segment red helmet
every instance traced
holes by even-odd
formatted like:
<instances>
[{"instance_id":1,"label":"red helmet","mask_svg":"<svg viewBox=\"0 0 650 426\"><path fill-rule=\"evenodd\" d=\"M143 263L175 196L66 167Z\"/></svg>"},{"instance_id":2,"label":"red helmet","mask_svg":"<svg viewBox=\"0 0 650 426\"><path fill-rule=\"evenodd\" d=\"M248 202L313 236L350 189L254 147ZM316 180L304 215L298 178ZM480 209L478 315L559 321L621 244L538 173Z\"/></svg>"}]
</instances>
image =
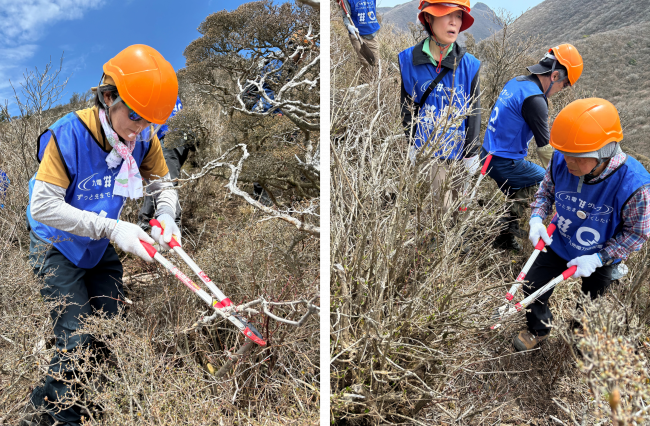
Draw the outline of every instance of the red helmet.
<instances>
[{"instance_id":1,"label":"red helmet","mask_svg":"<svg viewBox=\"0 0 650 426\"><path fill-rule=\"evenodd\" d=\"M463 17L461 26L459 32L464 31L473 25L474 19L470 14L470 4L469 0L420 0L418 19L426 28L427 24L424 18L424 14L427 13L437 17L445 16L457 10L463 11Z\"/></svg>"}]
</instances>

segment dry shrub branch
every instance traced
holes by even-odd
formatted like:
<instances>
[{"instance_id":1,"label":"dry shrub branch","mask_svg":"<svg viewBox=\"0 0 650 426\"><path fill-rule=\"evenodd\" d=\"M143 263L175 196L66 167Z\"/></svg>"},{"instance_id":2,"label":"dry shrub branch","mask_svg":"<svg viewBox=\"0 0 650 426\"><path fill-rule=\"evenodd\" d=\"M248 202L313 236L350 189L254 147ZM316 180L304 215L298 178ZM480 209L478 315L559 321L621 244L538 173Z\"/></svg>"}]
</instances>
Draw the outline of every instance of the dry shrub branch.
<instances>
[{"instance_id":1,"label":"dry shrub branch","mask_svg":"<svg viewBox=\"0 0 650 426\"><path fill-rule=\"evenodd\" d=\"M344 28L336 18L332 17L331 108L331 297L330 316L332 412L335 425L452 424L490 425L495 424L644 424L650 420L646 380L648 376L648 267L650 258L647 247L629 260L630 273L614 285L607 296L595 302L582 299L579 280L571 279L558 286L551 301L556 317L552 338L530 353L515 353L511 336L525 325L524 313L513 316L492 332L492 315L533 249L527 241L522 255L500 252L491 247L499 218L508 207L497 187L486 179L466 212L455 213L462 199L446 213L440 209L441 201L431 193L430 171L437 161L430 154L445 143L444 130L468 112L461 110L448 111L438 119L427 117L434 126L430 149L413 157L401 126L397 53L416 43L414 34L379 32L381 60L375 81L358 87L358 74ZM476 48L484 63L483 96L497 96L506 80L525 72L523 66L529 64L527 47L497 37ZM471 184L462 166L452 166L447 188L457 179ZM567 331L570 320L584 318L585 330L578 335ZM573 90L555 102L553 111L582 93Z\"/></svg>"}]
</instances>

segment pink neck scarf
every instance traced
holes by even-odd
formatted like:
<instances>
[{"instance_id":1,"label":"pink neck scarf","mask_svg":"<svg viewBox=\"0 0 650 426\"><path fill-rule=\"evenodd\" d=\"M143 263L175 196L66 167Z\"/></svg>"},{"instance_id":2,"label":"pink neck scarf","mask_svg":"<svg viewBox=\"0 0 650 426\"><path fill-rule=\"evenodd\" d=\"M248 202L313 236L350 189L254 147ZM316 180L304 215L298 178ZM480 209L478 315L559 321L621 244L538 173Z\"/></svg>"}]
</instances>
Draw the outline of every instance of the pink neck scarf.
<instances>
[{"instance_id":1,"label":"pink neck scarf","mask_svg":"<svg viewBox=\"0 0 650 426\"><path fill-rule=\"evenodd\" d=\"M142 197L143 193L142 179L137 165L132 155L136 141L126 141L126 144L120 141L118 136L108 123L104 109L99 108L99 116L102 127L110 145L114 148L105 159L110 170L122 164L115 181L112 194L135 199Z\"/></svg>"}]
</instances>

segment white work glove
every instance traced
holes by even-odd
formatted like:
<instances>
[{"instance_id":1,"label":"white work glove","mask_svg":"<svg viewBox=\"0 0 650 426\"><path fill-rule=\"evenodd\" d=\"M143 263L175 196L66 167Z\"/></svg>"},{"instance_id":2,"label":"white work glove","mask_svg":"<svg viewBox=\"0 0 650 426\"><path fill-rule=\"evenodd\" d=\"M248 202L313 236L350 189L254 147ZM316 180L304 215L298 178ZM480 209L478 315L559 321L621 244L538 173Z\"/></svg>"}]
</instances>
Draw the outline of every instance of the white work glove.
<instances>
[{"instance_id":1,"label":"white work glove","mask_svg":"<svg viewBox=\"0 0 650 426\"><path fill-rule=\"evenodd\" d=\"M122 250L136 255L148 262L153 262L153 260L142 245L140 241L141 240L150 244L154 244L154 240L150 237L137 225L127 222L118 220L115 226L109 229L107 237Z\"/></svg>"},{"instance_id":2,"label":"white work glove","mask_svg":"<svg viewBox=\"0 0 650 426\"><path fill-rule=\"evenodd\" d=\"M544 241L546 245L550 246L552 242L552 238L548 236L547 228L544 226L541 218L537 216L532 216L529 222L529 239L534 246L536 246L540 238Z\"/></svg>"},{"instance_id":3,"label":"white work glove","mask_svg":"<svg viewBox=\"0 0 650 426\"><path fill-rule=\"evenodd\" d=\"M353 25L348 23L347 28L350 34L354 35L358 40L359 37L359 30Z\"/></svg>"},{"instance_id":4,"label":"white work glove","mask_svg":"<svg viewBox=\"0 0 650 426\"><path fill-rule=\"evenodd\" d=\"M411 145L408 152L408 156L411 162L411 166L415 166L417 157L417 148L414 146L416 145Z\"/></svg>"},{"instance_id":5,"label":"white work glove","mask_svg":"<svg viewBox=\"0 0 650 426\"><path fill-rule=\"evenodd\" d=\"M160 223L164 230L161 236L161 231L159 227L152 227L151 231L151 235L160 245L164 250L170 250L168 243L171 241L172 235L174 236L179 245L181 245L181 235L180 230L174 220L170 215L165 213L156 218Z\"/></svg>"},{"instance_id":6,"label":"white work glove","mask_svg":"<svg viewBox=\"0 0 650 426\"><path fill-rule=\"evenodd\" d=\"M577 270L572 277L576 278L583 277L589 277L597 268L602 266L602 263L597 253L589 255L584 255L576 258L567 263L567 267L577 266Z\"/></svg>"},{"instance_id":7,"label":"white work glove","mask_svg":"<svg viewBox=\"0 0 650 426\"><path fill-rule=\"evenodd\" d=\"M480 168L480 163L478 155L475 155L475 156L462 159L464 165L466 169L470 176L474 176L476 173Z\"/></svg>"}]
</instances>

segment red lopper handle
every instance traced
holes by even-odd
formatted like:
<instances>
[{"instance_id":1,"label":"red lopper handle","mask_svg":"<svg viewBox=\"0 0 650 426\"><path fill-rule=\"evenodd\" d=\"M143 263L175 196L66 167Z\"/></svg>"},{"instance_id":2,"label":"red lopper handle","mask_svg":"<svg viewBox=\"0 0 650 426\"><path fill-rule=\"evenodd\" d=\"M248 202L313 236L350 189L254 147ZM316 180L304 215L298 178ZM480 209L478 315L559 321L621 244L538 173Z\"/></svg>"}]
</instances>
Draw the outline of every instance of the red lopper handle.
<instances>
[{"instance_id":1,"label":"red lopper handle","mask_svg":"<svg viewBox=\"0 0 650 426\"><path fill-rule=\"evenodd\" d=\"M577 266L573 265L575 266L572 266L568 269L562 273L563 279L565 280L574 275L577 269Z\"/></svg>"},{"instance_id":2,"label":"red lopper handle","mask_svg":"<svg viewBox=\"0 0 650 426\"><path fill-rule=\"evenodd\" d=\"M552 235L556 228L556 224L552 222L552 224L551 222L547 228L547 232L550 238L551 234Z\"/></svg>"},{"instance_id":3,"label":"red lopper handle","mask_svg":"<svg viewBox=\"0 0 650 426\"><path fill-rule=\"evenodd\" d=\"M161 228L161 232L163 230L162 226L158 220L156 219L151 219L150 222L150 226L155 227ZM181 247L180 244L176 241L175 236L174 238L173 235L171 240L168 244L171 248L180 247Z\"/></svg>"},{"instance_id":4,"label":"red lopper handle","mask_svg":"<svg viewBox=\"0 0 650 426\"><path fill-rule=\"evenodd\" d=\"M485 162L481 170L481 174L484 175L486 174L489 164L492 158L492 156L491 154L486 157Z\"/></svg>"},{"instance_id":5,"label":"red lopper handle","mask_svg":"<svg viewBox=\"0 0 650 426\"><path fill-rule=\"evenodd\" d=\"M148 243L141 240L140 241L142 245L150 256L153 258L157 252L157 251L153 246Z\"/></svg>"}]
</instances>

